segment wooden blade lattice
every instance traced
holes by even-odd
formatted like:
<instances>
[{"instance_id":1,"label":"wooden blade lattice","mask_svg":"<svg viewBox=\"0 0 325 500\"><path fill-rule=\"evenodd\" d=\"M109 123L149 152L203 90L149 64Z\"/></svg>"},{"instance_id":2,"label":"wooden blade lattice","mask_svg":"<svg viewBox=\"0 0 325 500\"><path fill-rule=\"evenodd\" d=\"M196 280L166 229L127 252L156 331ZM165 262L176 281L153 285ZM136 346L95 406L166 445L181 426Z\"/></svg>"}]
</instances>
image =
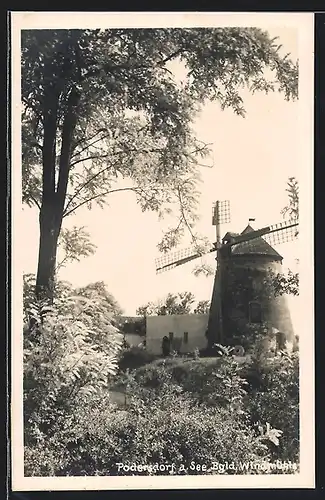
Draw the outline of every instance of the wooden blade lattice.
<instances>
[{"instance_id":1,"label":"wooden blade lattice","mask_svg":"<svg viewBox=\"0 0 325 500\"><path fill-rule=\"evenodd\" d=\"M280 223L265 227L255 231L234 238L234 241L224 245L231 247L238 245L248 244L260 236L272 245L277 245L291 241L297 237L299 224L297 220L288 220ZM216 251L216 242L210 249L204 252L200 252L193 246L175 252L169 253L155 260L157 274L177 267L202 256L202 255Z\"/></svg>"},{"instance_id":2,"label":"wooden blade lattice","mask_svg":"<svg viewBox=\"0 0 325 500\"><path fill-rule=\"evenodd\" d=\"M227 243L228 246L231 246L247 242L255 239L259 237L267 238L268 237L274 244L278 244L290 241L295 238L298 234L298 221L294 220L290 220L288 221L284 221L280 223L269 226L264 227L260 229L243 234L241 234L233 238L231 242Z\"/></svg>"},{"instance_id":3,"label":"wooden blade lattice","mask_svg":"<svg viewBox=\"0 0 325 500\"><path fill-rule=\"evenodd\" d=\"M230 223L231 218L230 215L230 201L228 200L224 200L222 201L217 201L214 205L213 203L212 212L212 225L216 226L217 225Z\"/></svg>"},{"instance_id":4,"label":"wooden blade lattice","mask_svg":"<svg viewBox=\"0 0 325 500\"><path fill-rule=\"evenodd\" d=\"M215 251L214 247L209 250L205 252L199 252L196 248L192 246L178 251L169 253L159 258L155 259L156 269L156 274L169 270L184 264L190 261L198 258L207 253Z\"/></svg>"},{"instance_id":5,"label":"wooden blade lattice","mask_svg":"<svg viewBox=\"0 0 325 500\"><path fill-rule=\"evenodd\" d=\"M271 231L262 237L271 245L277 245L290 242L297 238L299 233L298 226L299 228L299 224L297 220L290 220L271 226Z\"/></svg>"}]
</instances>

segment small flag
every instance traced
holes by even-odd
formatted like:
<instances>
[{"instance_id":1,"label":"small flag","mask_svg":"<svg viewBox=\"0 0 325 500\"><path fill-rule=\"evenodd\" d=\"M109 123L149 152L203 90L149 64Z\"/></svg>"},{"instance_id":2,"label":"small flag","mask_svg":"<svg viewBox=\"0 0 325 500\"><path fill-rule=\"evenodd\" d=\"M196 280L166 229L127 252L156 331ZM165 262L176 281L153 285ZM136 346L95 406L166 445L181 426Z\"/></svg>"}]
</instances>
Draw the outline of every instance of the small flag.
<instances>
[{"instance_id":1,"label":"small flag","mask_svg":"<svg viewBox=\"0 0 325 500\"><path fill-rule=\"evenodd\" d=\"M255 218L249 218L249 222L254 221L255 221Z\"/></svg>"}]
</instances>

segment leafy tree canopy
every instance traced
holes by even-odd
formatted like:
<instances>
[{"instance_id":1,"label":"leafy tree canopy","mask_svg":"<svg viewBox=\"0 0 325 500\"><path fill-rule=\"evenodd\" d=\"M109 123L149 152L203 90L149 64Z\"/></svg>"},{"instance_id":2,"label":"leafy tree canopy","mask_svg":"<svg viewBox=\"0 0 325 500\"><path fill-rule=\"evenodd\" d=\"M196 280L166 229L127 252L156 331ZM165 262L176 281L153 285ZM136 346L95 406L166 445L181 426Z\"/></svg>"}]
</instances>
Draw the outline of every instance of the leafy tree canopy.
<instances>
[{"instance_id":1,"label":"leafy tree canopy","mask_svg":"<svg viewBox=\"0 0 325 500\"><path fill-rule=\"evenodd\" d=\"M275 295L282 295L287 294L297 296L299 295L299 273L295 273L290 270L288 270L287 274L279 273L271 275L273 279L273 284Z\"/></svg>"},{"instance_id":2,"label":"leafy tree canopy","mask_svg":"<svg viewBox=\"0 0 325 500\"><path fill-rule=\"evenodd\" d=\"M178 207L179 222L176 228L171 228L160 245L161 251L176 244L186 228L192 231L196 218L197 187L199 158L207 154L206 146L194 137L191 124L200 106L207 100L218 100L222 108L229 107L243 117L245 112L240 90L246 86L252 91L281 91L286 99L297 99L298 67L287 57L281 56L278 44L269 37L268 33L256 28L195 28L189 29L29 30L22 31L22 121L23 201L41 208L46 203L51 205L53 214L57 214L57 225L60 230L63 217L70 215L81 205L91 208L93 202L103 206L112 191L132 190L143 210L153 210L162 215ZM171 70L172 61L180 61L186 70L181 83Z\"/></svg>"},{"instance_id":3,"label":"leafy tree canopy","mask_svg":"<svg viewBox=\"0 0 325 500\"><path fill-rule=\"evenodd\" d=\"M91 283L83 287L74 288L68 281L57 281L55 288L55 299L54 306L57 301L64 303L67 298L71 298L77 302L81 302L87 310L87 314L93 317L103 318L107 321L112 322L114 316L118 316L123 314L123 310L115 298L107 289L107 285L102 281ZM23 277L23 285L24 311L29 310L32 304L35 300L34 290L35 288L35 275L31 274L25 274ZM86 305L91 305L87 309Z\"/></svg>"},{"instance_id":4,"label":"leafy tree canopy","mask_svg":"<svg viewBox=\"0 0 325 500\"><path fill-rule=\"evenodd\" d=\"M193 312L196 314L208 314L210 310L210 301L208 300L202 300L198 302Z\"/></svg>"},{"instance_id":5,"label":"leafy tree canopy","mask_svg":"<svg viewBox=\"0 0 325 500\"><path fill-rule=\"evenodd\" d=\"M276 295L280 295L287 294L297 296L299 295L299 273L290 270L285 274L281 273L271 274L273 281L274 290ZM282 215L291 219L297 219L299 222L299 185L298 180L294 177L290 177L287 183L288 203L281 211ZM297 230L296 236L299 236L299 230ZM297 263L300 261L296 258Z\"/></svg>"},{"instance_id":6,"label":"leafy tree canopy","mask_svg":"<svg viewBox=\"0 0 325 500\"><path fill-rule=\"evenodd\" d=\"M190 292L180 292L176 294L170 293L162 300L160 300L156 303L150 302L138 308L136 312L139 316L160 315L187 314L194 313L197 314L204 314L209 312L210 302L206 300L199 301L193 311L193 306L195 302L195 296Z\"/></svg>"},{"instance_id":7,"label":"leafy tree canopy","mask_svg":"<svg viewBox=\"0 0 325 500\"><path fill-rule=\"evenodd\" d=\"M299 185L297 179L294 177L289 177L286 190L288 194L288 204L282 209L281 213L284 217L288 216L293 219L299 219Z\"/></svg>"}]
</instances>

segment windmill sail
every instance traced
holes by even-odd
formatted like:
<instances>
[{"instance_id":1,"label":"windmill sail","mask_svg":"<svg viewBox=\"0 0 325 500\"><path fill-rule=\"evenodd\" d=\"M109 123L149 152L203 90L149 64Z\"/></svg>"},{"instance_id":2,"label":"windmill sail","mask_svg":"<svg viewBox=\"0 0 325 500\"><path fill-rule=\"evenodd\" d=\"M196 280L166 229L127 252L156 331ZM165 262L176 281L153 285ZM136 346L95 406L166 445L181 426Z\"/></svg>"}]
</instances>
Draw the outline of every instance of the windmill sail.
<instances>
[{"instance_id":1,"label":"windmill sail","mask_svg":"<svg viewBox=\"0 0 325 500\"><path fill-rule=\"evenodd\" d=\"M231 246L254 239L260 237L274 241L279 244L289 241L298 235L298 220L288 220L269 226L247 233L243 233L233 238L233 241L229 242L228 245Z\"/></svg>"},{"instance_id":2,"label":"windmill sail","mask_svg":"<svg viewBox=\"0 0 325 500\"><path fill-rule=\"evenodd\" d=\"M247 242L248 245L250 241L260 237L264 238L270 245L275 245L291 241L298 236L298 220L294 219L285 221L250 232L238 235L232 237L231 241L227 242L225 246L237 248L235 246ZM209 249L201 252L194 246L179 250L179 251L169 253L155 260L157 274L167 271L193 260L199 258L208 253L215 252L217 248L216 243Z\"/></svg>"},{"instance_id":3,"label":"windmill sail","mask_svg":"<svg viewBox=\"0 0 325 500\"><path fill-rule=\"evenodd\" d=\"M299 223L297 219L293 219L295 220L290 220L271 226L271 231L263 236L263 237L269 244L274 245L285 243L289 242L298 237L299 229Z\"/></svg>"},{"instance_id":4,"label":"windmill sail","mask_svg":"<svg viewBox=\"0 0 325 500\"><path fill-rule=\"evenodd\" d=\"M206 251L200 252L196 247L192 246L175 252L169 253L155 260L156 268L156 274L169 270L184 264L190 261L198 258L207 253L210 253L216 250L214 247Z\"/></svg>"}]
</instances>

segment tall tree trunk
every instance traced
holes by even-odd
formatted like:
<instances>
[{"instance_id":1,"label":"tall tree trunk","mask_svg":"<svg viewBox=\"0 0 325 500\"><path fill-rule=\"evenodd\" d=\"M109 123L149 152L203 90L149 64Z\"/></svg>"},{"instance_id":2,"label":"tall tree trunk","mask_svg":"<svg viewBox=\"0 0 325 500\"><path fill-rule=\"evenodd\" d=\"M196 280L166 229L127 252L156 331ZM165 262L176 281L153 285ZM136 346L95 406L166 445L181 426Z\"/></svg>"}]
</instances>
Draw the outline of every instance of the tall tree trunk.
<instances>
[{"instance_id":1,"label":"tall tree trunk","mask_svg":"<svg viewBox=\"0 0 325 500\"><path fill-rule=\"evenodd\" d=\"M46 297L51 299L53 295L54 274L55 268L56 247L58 235L57 235L54 227L56 198L55 187L56 142L57 126L57 115L59 95L54 88L49 87L45 93L44 98L44 110L43 115L44 129L43 146L42 150L43 154L42 163L43 163L42 178L42 203L40 211L39 220L40 233L39 246L38 266L36 282L36 297L41 298Z\"/></svg>"},{"instance_id":2,"label":"tall tree trunk","mask_svg":"<svg viewBox=\"0 0 325 500\"><path fill-rule=\"evenodd\" d=\"M60 229L60 224L53 212L53 207L42 206L40 214L40 234L39 245L38 266L36 284L36 293L38 298L47 298L51 300L53 297L53 290L55 278L56 259L58 240Z\"/></svg>"},{"instance_id":3,"label":"tall tree trunk","mask_svg":"<svg viewBox=\"0 0 325 500\"><path fill-rule=\"evenodd\" d=\"M61 147L59 163L59 172L57 186L55 180L56 156L57 117L58 95L53 93L48 96L49 107L45 108L44 119L43 164L42 206L40 212L40 232L38 266L36 285L36 294L38 298L45 297L52 300L53 296L55 277L58 240L61 228L69 176L71 145L76 123L76 110L80 97L76 91L72 90L69 96L67 110L63 123L61 137Z\"/></svg>"}]
</instances>

